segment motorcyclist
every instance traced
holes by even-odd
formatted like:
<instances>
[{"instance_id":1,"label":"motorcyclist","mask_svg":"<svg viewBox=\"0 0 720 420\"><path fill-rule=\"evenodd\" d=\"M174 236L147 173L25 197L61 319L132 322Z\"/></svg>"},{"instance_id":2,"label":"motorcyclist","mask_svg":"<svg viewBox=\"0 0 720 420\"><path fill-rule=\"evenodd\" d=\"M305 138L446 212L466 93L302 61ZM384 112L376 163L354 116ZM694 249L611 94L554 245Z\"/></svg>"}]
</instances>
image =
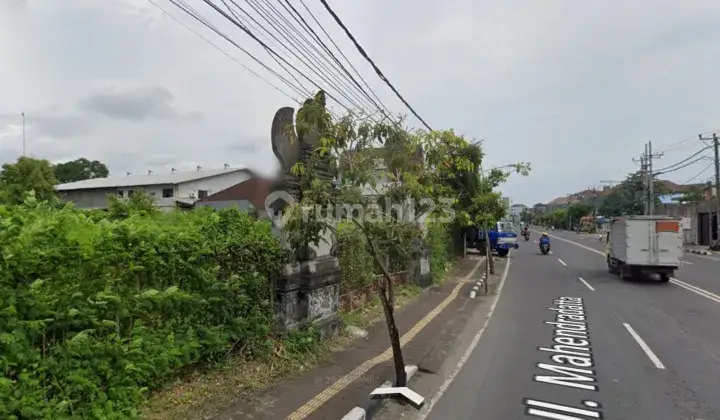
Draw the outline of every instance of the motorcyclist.
<instances>
[{"instance_id":1,"label":"motorcyclist","mask_svg":"<svg viewBox=\"0 0 720 420\"><path fill-rule=\"evenodd\" d=\"M541 247L544 245L550 246L550 238L547 232L543 232L540 237L538 243L539 241L539 246Z\"/></svg>"}]
</instances>

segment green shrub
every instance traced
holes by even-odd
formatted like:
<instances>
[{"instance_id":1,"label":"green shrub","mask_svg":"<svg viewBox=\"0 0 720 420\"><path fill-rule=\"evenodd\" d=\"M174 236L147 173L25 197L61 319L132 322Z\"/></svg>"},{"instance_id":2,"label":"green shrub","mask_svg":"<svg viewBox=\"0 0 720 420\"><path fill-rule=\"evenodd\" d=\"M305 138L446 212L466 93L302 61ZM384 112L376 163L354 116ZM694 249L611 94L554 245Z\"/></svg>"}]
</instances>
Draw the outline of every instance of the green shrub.
<instances>
[{"instance_id":1,"label":"green shrub","mask_svg":"<svg viewBox=\"0 0 720 420\"><path fill-rule=\"evenodd\" d=\"M368 248L365 237L359 230L359 228L350 222L342 222L338 227L336 239L338 248L338 255L340 267L342 271L341 286L341 293L356 290L362 287L372 284L374 276L374 260Z\"/></svg>"},{"instance_id":2,"label":"green shrub","mask_svg":"<svg viewBox=\"0 0 720 420\"><path fill-rule=\"evenodd\" d=\"M442 279L444 275L452 256L452 245L450 229L450 225L443 223L428 223L428 231L425 240L426 246L428 246L431 252L429 259L430 267L432 275L434 281L438 281Z\"/></svg>"},{"instance_id":3,"label":"green shrub","mask_svg":"<svg viewBox=\"0 0 720 420\"><path fill-rule=\"evenodd\" d=\"M126 419L139 417L138 408L151 389L158 387L184 367L201 362L212 362L240 344L252 356L270 351L268 336L274 325L271 290L267 278L277 272L283 261L282 251L267 222L259 222L236 210L185 212L147 216L129 214L126 219L114 220L68 207L57 209L51 205L29 201L25 205L5 208L0 223L0 369L0 419Z\"/></svg>"}]
</instances>

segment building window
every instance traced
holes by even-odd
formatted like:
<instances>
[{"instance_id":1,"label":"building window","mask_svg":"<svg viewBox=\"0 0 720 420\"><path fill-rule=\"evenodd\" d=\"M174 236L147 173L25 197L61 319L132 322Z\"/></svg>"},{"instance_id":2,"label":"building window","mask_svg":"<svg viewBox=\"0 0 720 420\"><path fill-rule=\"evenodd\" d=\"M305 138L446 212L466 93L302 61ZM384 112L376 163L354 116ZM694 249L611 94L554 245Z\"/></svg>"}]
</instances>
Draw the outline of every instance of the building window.
<instances>
[{"instance_id":1,"label":"building window","mask_svg":"<svg viewBox=\"0 0 720 420\"><path fill-rule=\"evenodd\" d=\"M169 198L174 196L174 192L173 188L167 188L162 190L162 194L163 198Z\"/></svg>"},{"instance_id":2,"label":"building window","mask_svg":"<svg viewBox=\"0 0 720 420\"><path fill-rule=\"evenodd\" d=\"M208 195L208 191L206 190L198 190L198 197L199 199L203 199L207 197Z\"/></svg>"},{"instance_id":3,"label":"building window","mask_svg":"<svg viewBox=\"0 0 720 420\"><path fill-rule=\"evenodd\" d=\"M127 196L130 197L132 197L134 193L134 191L132 190L128 190L127 192Z\"/></svg>"},{"instance_id":4,"label":"building window","mask_svg":"<svg viewBox=\"0 0 720 420\"><path fill-rule=\"evenodd\" d=\"M123 196L124 198L124 191L122 190L117 190L117 196L122 198Z\"/></svg>"}]
</instances>

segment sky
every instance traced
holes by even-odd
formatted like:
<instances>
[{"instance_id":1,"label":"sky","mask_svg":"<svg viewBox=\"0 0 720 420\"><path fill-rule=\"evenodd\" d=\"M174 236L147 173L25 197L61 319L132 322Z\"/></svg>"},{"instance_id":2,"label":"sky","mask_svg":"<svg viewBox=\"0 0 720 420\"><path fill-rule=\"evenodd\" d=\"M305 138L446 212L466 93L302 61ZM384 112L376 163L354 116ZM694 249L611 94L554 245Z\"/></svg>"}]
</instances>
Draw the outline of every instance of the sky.
<instances>
[{"instance_id":1,"label":"sky","mask_svg":"<svg viewBox=\"0 0 720 420\"><path fill-rule=\"evenodd\" d=\"M513 202L531 205L619 179L638 168L632 159L641 156L645 142L652 141L654 150L665 154L653 163L657 169L676 163L705 147L696 135L720 129L720 2L714 0L561 1L403 0L329 0L331 6L396 89L433 129L450 128L470 139L483 140L486 168L523 161L532 163L529 177L513 176L501 189ZM166 0L152 1L221 49L217 49L146 0L3 0L0 4L0 162L14 162L22 152L22 111L25 115L26 154L59 162L84 157L107 163L112 174L159 172L177 169L214 168L243 165L269 175L278 167L270 145L270 127L275 111L299 98L273 75L227 41L202 26ZM379 99L396 115L410 112L377 76L318 0L303 0ZM200 0L186 1L239 45L272 68L279 69L260 45ZM712 175L709 158L663 176L678 183L704 181ZM333 91L257 26L254 33L329 92ZM248 68L289 93L289 98L250 72ZM249 11L249 4L267 4L267 0L236 1ZM413 128L423 125L411 115L405 122ZM289 0L304 13L301 0Z\"/></svg>"}]
</instances>

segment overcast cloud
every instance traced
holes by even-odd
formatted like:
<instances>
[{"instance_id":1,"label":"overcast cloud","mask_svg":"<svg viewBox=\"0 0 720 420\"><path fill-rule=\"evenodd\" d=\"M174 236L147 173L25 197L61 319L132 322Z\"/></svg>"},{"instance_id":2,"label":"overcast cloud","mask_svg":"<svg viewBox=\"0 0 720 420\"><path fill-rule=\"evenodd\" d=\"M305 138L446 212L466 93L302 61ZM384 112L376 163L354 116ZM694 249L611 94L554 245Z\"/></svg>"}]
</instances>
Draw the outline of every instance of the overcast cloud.
<instances>
[{"instance_id":1,"label":"overcast cloud","mask_svg":"<svg viewBox=\"0 0 720 420\"><path fill-rule=\"evenodd\" d=\"M523 161L532 161L532 177L512 179L502 190L516 202L531 204L600 184L600 180L619 180L635 168L631 160L642 152L644 142L652 139L655 150L667 150L658 167L679 161L701 148L696 134L720 129L720 4L717 0L539 1L334 0L330 3L389 79L433 128L452 128L470 138L484 139L488 167ZM154 7L148 0L3 0L0 11L0 161L14 161L22 151L22 111L25 115L28 154L56 161L85 157L106 162L114 174L242 164L268 174L277 166L268 139L274 111L294 103ZM316 0L304 0L385 104L395 113L409 113L377 77ZM202 32L241 62L279 85L266 71L217 36L205 31L166 0L153 1ZM260 59L278 68L251 39L196 0L188 1ZM677 182L685 182L711 163L703 161L667 176ZM709 170L694 180L703 181L712 174ZM420 127L419 121L409 117L408 124Z\"/></svg>"}]
</instances>

